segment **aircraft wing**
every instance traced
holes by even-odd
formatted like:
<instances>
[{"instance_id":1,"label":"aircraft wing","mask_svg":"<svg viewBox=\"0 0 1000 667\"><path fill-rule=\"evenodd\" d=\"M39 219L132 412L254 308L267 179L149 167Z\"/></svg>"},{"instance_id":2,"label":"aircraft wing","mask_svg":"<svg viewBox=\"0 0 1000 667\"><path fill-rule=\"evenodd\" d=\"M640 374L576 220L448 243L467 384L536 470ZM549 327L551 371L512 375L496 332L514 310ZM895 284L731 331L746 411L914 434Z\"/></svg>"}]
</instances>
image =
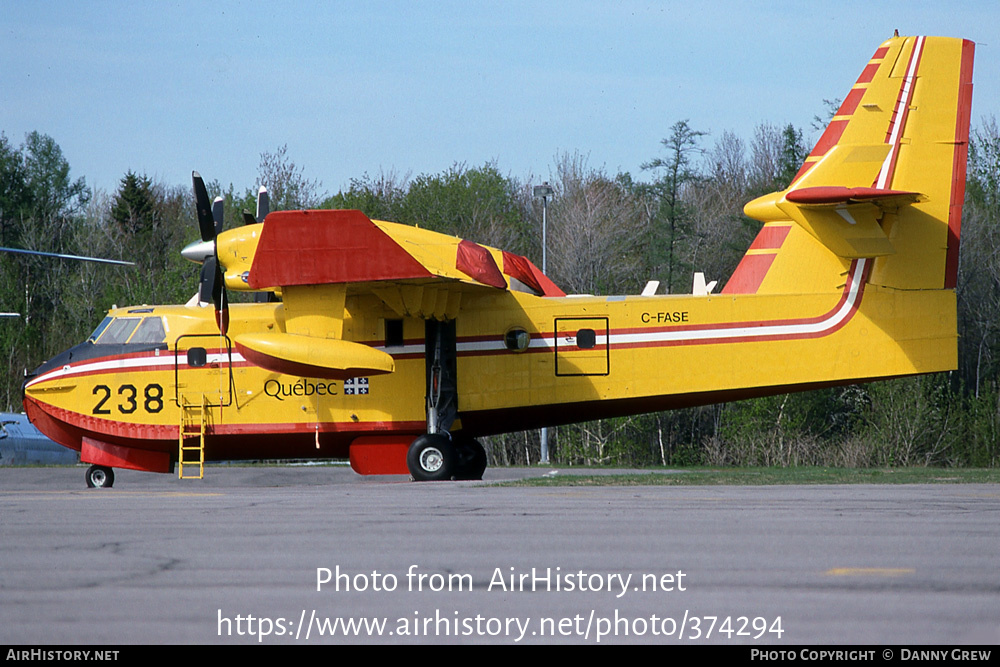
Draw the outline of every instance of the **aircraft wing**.
<instances>
[{"instance_id":1,"label":"aircraft wing","mask_svg":"<svg viewBox=\"0 0 1000 667\"><path fill-rule=\"evenodd\" d=\"M454 282L509 290L509 279L513 278L540 295L555 296L563 293L526 258L483 246L467 240L405 225L371 220L360 211L352 210L278 211L268 216L261 231L247 279L250 289L265 289L298 285L361 284L426 284L430 282Z\"/></svg>"},{"instance_id":2,"label":"aircraft wing","mask_svg":"<svg viewBox=\"0 0 1000 667\"><path fill-rule=\"evenodd\" d=\"M390 354L342 338L347 294L372 293L400 317L448 320L456 318L463 299L501 290L525 291L540 296L564 296L563 292L526 258L448 235L399 224L374 221L355 209L271 212L262 224L250 225L220 235L217 244L227 286L237 289L281 290L285 332L237 335L234 340L244 357L261 366L279 372L329 378L343 378L393 372L394 364Z\"/></svg>"}]
</instances>

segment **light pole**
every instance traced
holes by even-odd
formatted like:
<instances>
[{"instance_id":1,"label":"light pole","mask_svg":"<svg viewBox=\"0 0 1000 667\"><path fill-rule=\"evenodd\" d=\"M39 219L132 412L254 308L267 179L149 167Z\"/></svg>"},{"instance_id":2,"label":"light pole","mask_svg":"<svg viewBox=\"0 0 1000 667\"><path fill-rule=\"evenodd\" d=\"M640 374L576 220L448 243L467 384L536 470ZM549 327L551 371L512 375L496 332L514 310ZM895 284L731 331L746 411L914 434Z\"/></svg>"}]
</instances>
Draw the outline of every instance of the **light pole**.
<instances>
[{"instance_id":1,"label":"light pole","mask_svg":"<svg viewBox=\"0 0 1000 667\"><path fill-rule=\"evenodd\" d=\"M541 197L543 202L542 246L542 270L543 274L547 273L547 240L546 236L547 230L547 223L546 219L547 211L547 198L554 196L554 190L547 182L543 182L543 184L538 186L534 186L533 191L534 198ZM548 431L547 427L543 427L540 432L540 463L549 463L548 438Z\"/></svg>"}]
</instances>

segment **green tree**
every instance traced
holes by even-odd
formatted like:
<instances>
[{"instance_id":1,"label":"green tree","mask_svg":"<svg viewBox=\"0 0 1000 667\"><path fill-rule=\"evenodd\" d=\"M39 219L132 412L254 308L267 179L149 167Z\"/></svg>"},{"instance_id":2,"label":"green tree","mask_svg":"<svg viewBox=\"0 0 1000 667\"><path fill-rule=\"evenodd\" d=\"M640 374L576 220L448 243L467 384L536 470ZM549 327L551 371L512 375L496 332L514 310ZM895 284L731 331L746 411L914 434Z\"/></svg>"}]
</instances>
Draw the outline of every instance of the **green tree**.
<instances>
[{"instance_id":1,"label":"green tree","mask_svg":"<svg viewBox=\"0 0 1000 667\"><path fill-rule=\"evenodd\" d=\"M325 199L320 208L343 209L354 209L359 210L372 219L391 221L398 221L402 214L402 207L407 193L408 179L399 177L393 172L380 174L374 178L366 174L359 178L351 179L349 188Z\"/></svg>"},{"instance_id":2,"label":"green tree","mask_svg":"<svg viewBox=\"0 0 1000 667\"><path fill-rule=\"evenodd\" d=\"M265 152L261 154L258 170L260 184L267 188L270 200L270 210L274 211L316 208L324 197L319 191L321 185L319 181L306 178L302 167L296 165L287 155L287 145L283 145L274 152ZM257 190L251 190L250 195L251 201L255 200Z\"/></svg>"},{"instance_id":3,"label":"green tree","mask_svg":"<svg viewBox=\"0 0 1000 667\"><path fill-rule=\"evenodd\" d=\"M118 189L111 195L100 192L95 194L76 229L76 244L83 255L124 259L134 262L136 267L112 267L87 263L72 263L73 279L64 283L61 307L69 319L80 323L79 338L100 319L111 305L183 303L197 290L200 267L182 258L179 250L198 235L194 214L193 199L188 187L169 187L130 171L121 178Z\"/></svg>"},{"instance_id":4,"label":"green tree","mask_svg":"<svg viewBox=\"0 0 1000 667\"><path fill-rule=\"evenodd\" d=\"M147 234L153 230L157 223L157 212L149 178L144 175L139 176L130 170L121 180L119 189L114 199L111 210L111 217L122 232L134 236Z\"/></svg>"},{"instance_id":5,"label":"green tree","mask_svg":"<svg viewBox=\"0 0 1000 667\"><path fill-rule=\"evenodd\" d=\"M748 199L784 189L791 183L808 154L801 131L789 124L782 128L768 123L762 123L756 127L751 145L751 154L749 172L749 186Z\"/></svg>"},{"instance_id":6,"label":"green tree","mask_svg":"<svg viewBox=\"0 0 1000 667\"><path fill-rule=\"evenodd\" d=\"M411 224L524 254L531 246L531 227L523 212L522 188L515 180L503 175L493 162L478 168L469 168L463 164L456 164L441 174L419 176L412 181L399 207L399 222Z\"/></svg>"},{"instance_id":7,"label":"green tree","mask_svg":"<svg viewBox=\"0 0 1000 667\"><path fill-rule=\"evenodd\" d=\"M678 250L688 231L690 219L689 207L683 196L683 190L686 185L697 180L700 176L692 166L692 158L702 152L698 140L707 133L691 129L687 120L677 122L672 126L670 136L660 141L667 153L665 158L656 158L642 165L643 170L653 170L661 175L649 186L657 201L657 210L654 214L649 247L651 251L649 262L651 266L664 268L666 272L666 285L668 293L675 293L674 279L682 265Z\"/></svg>"},{"instance_id":8,"label":"green tree","mask_svg":"<svg viewBox=\"0 0 1000 667\"><path fill-rule=\"evenodd\" d=\"M548 218L548 269L555 282L570 293L609 294L638 293L647 278L643 255L648 220L642 199L626 173L611 179L603 170L588 167L586 158L578 153L558 156L554 182L555 196L549 205Z\"/></svg>"},{"instance_id":9,"label":"green tree","mask_svg":"<svg viewBox=\"0 0 1000 667\"><path fill-rule=\"evenodd\" d=\"M751 199L751 166L744 142L732 132L724 131L707 154L705 173L696 183L692 183L685 193L691 220L689 241L686 245L687 260L691 263L693 270L703 272L708 280L723 281L731 275L759 230L760 224L743 215L743 205Z\"/></svg>"},{"instance_id":10,"label":"green tree","mask_svg":"<svg viewBox=\"0 0 1000 667\"><path fill-rule=\"evenodd\" d=\"M1000 370L1000 260L996 250L1000 245L1000 134L995 119L991 118L974 132L970 142L965 205L963 209L958 284L960 368L964 385L978 397L980 391L995 383Z\"/></svg>"},{"instance_id":11,"label":"green tree","mask_svg":"<svg viewBox=\"0 0 1000 667\"><path fill-rule=\"evenodd\" d=\"M778 173L779 181L779 190L787 187L793 180L808 154L808 150L804 144L801 130L797 130L792 124L787 124L782 133L782 147Z\"/></svg>"},{"instance_id":12,"label":"green tree","mask_svg":"<svg viewBox=\"0 0 1000 667\"><path fill-rule=\"evenodd\" d=\"M30 200L23 160L21 152L12 146L6 136L0 132L0 245L10 245L14 242L12 229L16 230L18 223L28 211Z\"/></svg>"},{"instance_id":13,"label":"green tree","mask_svg":"<svg viewBox=\"0 0 1000 667\"><path fill-rule=\"evenodd\" d=\"M24 184L28 192L28 211L21 230L22 241L34 249L48 248L57 251L72 251L62 245L91 197L91 192L82 177L74 181L70 177L70 167L57 143L49 136L31 132L27 136L22 149Z\"/></svg>"},{"instance_id":14,"label":"green tree","mask_svg":"<svg viewBox=\"0 0 1000 667\"><path fill-rule=\"evenodd\" d=\"M4 137L0 138L0 200L3 243L36 250L77 253L76 232L80 226L91 194L82 178L74 180L70 177L70 167L57 143L49 136L34 132L28 134L19 149L15 150ZM22 318L0 324L0 345L8 351L6 380L2 386L4 401L9 408L19 403L19 379L24 369L32 366L56 352L80 326L67 312L64 303L66 286L73 284L77 269L71 261L18 255L0 255L0 300L3 310L20 312Z\"/></svg>"},{"instance_id":15,"label":"green tree","mask_svg":"<svg viewBox=\"0 0 1000 667\"><path fill-rule=\"evenodd\" d=\"M824 111L823 115L815 114L810 126L816 131L823 132L836 114L840 107L842 102L840 98L829 99L823 98Z\"/></svg>"}]
</instances>

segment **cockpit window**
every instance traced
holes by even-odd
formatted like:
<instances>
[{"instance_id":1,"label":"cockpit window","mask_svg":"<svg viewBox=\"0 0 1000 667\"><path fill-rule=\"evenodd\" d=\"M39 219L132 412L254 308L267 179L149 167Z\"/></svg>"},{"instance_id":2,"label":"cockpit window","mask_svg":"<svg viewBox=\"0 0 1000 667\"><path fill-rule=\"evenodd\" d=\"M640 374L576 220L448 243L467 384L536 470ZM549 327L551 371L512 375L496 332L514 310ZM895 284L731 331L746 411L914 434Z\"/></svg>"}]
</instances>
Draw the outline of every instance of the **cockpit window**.
<instances>
[{"instance_id":1,"label":"cockpit window","mask_svg":"<svg viewBox=\"0 0 1000 667\"><path fill-rule=\"evenodd\" d=\"M141 318L115 318L109 324L103 334L96 340L96 344L124 344L139 324Z\"/></svg>"},{"instance_id":2,"label":"cockpit window","mask_svg":"<svg viewBox=\"0 0 1000 667\"><path fill-rule=\"evenodd\" d=\"M166 333L163 318L158 316L144 318L136 317L106 317L88 339L89 342L99 345L108 345L135 344L144 345L164 343L166 339Z\"/></svg>"},{"instance_id":3,"label":"cockpit window","mask_svg":"<svg viewBox=\"0 0 1000 667\"><path fill-rule=\"evenodd\" d=\"M140 344L161 343L165 341L166 335L161 317L149 317L144 318L128 342L132 344Z\"/></svg>"},{"instance_id":4,"label":"cockpit window","mask_svg":"<svg viewBox=\"0 0 1000 667\"><path fill-rule=\"evenodd\" d=\"M109 316L104 318L98 326L88 338L87 341L92 343L97 340L112 321L114 319Z\"/></svg>"}]
</instances>

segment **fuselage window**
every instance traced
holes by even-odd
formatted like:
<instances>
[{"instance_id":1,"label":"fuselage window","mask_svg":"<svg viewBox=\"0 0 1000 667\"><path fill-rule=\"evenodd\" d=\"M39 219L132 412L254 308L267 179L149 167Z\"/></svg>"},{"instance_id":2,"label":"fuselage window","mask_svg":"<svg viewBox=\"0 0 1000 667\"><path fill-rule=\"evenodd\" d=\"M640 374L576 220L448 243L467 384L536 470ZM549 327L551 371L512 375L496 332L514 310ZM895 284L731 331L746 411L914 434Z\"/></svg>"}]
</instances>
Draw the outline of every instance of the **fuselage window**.
<instances>
[{"instance_id":1,"label":"fuselage window","mask_svg":"<svg viewBox=\"0 0 1000 667\"><path fill-rule=\"evenodd\" d=\"M204 367L207 363L207 352L205 348L201 347L196 347L188 349L187 356L188 365L192 367Z\"/></svg>"},{"instance_id":2,"label":"fuselage window","mask_svg":"<svg viewBox=\"0 0 1000 667\"><path fill-rule=\"evenodd\" d=\"M581 329L577 331L576 341L577 339L577 347L580 349L593 349L596 345L596 332L592 329Z\"/></svg>"},{"instance_id":3,"label":"fuselage window","mask_svg":"<svg viewBox=\"0 0 1000 667\"><path fill-rule=\"evenodd\" d=\"M396 347L403 346L404 342L403 331L403 320L399 319L391 320L387 318L384 322L385 326L385 343L386 347Z\"/></svg>"},{"instance_id":4,"label":"fuselage window","mask_svg":"<svg viewBox=\"0 0 1000 667\"><path fill-rule=\"evenodd\" d=\"M510 351L519 352L529 348L531 336L527 331L521 328L512 328L505 333L504 340L505 347Z\"/></svg>"}]
</instances>

